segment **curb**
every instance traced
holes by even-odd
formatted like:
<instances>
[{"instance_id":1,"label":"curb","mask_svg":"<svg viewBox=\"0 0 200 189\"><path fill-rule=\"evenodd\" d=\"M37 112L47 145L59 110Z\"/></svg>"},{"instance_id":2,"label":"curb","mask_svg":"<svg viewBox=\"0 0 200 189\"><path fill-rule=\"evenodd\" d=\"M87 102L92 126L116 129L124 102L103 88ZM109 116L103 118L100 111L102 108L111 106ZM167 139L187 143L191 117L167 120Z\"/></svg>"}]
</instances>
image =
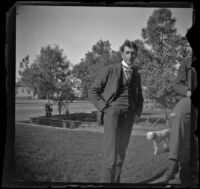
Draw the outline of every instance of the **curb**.
<instances>
[{"instance_id":1,"label":"curb","mask_svg":"<svg viewBox=\"0 0 200 189\"><path fill-rule=\"evenodd\" d=\"M47 125L43 125L30 123L26 123L18 121L15 121L15 124L24 125L36 127L40 127L39 126L43 128L56 129L66 130L75 131L83 131L98 132L102 133L103 131L103 127L95 126L97 125L91 126L82 127L74 128L69 128L59 127ZM144 136L144 137L146 136L146 132L142 130L137 129L133 129L131 133L132 136ZM138 131L145 132L144 134L135 134L134 131Z\"/></svg>"},{"instance_id":2,"label":"curb","mask_svg":"<svg viewBox=\"0 0 200 189\"><path fill-rule=\"evenodd\" d=\"M80 130L85 130L83 129L79 128L81 129L73 128L66 128L53 126L47 125L36 124L30 123L24 123L19 121L15 121L15 124L24 125L33 126L46 128L55 129L69 130L73 131ZM97 127L95 126L89 126L89 128L92 127Z\"/></svg>"}]
</instances>

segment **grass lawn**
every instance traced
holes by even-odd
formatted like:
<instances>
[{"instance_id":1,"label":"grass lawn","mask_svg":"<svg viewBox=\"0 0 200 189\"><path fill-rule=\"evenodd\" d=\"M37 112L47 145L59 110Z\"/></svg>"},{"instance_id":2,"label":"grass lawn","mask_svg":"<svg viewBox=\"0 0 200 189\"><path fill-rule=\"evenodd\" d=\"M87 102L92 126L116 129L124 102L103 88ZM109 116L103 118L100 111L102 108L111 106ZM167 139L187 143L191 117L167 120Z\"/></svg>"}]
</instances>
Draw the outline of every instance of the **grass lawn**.
<instances>
[{"instance_id":1,"label":"grass lawn","mask_svg":"<svg viewBox=\"0 0 200 189\"><path fill-rule=\"evenodd\" d=\"M77 182L98 183L100 179L100 174L102 166L103 154L102 156L103 139L103 135L102 133L86 131L71 131L63 129L56 129L47 127L20 125L16 124L15 133L15 152L16 174L18 179L29 181L38 181L53 182L57 181L68 182ZM156 156L153 155L153 144L144 137L140 136L133 136L130 141L125 162L124 164L123 171L121 178L121 182L126 183L134 183L148 178L156 174L166 167L168 158L168 153L162 153Z\"/></svg>"}]
</instances>

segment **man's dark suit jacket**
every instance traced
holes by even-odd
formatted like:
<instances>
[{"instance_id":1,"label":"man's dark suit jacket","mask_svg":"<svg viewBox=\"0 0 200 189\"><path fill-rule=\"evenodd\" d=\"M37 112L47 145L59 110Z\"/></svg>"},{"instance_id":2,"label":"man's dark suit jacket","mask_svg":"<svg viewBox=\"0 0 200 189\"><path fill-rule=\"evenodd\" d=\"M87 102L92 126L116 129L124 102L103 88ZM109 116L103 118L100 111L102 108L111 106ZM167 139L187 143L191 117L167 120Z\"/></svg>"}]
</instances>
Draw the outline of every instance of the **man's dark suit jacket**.
<instances>
[{"instance_id":1,"label":"man's dark suit jacket","mask_svg":"<svg viewBox=\"0 0 200 189\"><path fill-rule=\"evenodd\" d=\"M197 77L195 69L191 66L192 62L192 60L190 56L182 61L178 71L177 77L175 82L174 89L176 91L177 95L177 100L181 100L180 99L187 96L187 91L191 91L196 87L197 83Z\"/></svg>"},{"instance_id":2,"label":"man's dark suit jacket","mask_svg":"<svg viewBox=\"0 0 200 189\"><path fill-rule=\"evenodd\" d=\"M102 118L103 113L103 109L106 107L118 97L120 87L122 86L122 82L123 76L122 78L123 71L121 62L117 64L104 67L98 75L95 81L92 85L89 90L89 98L94 105L97 109L100 114L99 117ZM143 98L141 86L141 79L136 67L134 67L133 79L134 91L133 90L134 97L133 99L135 104L134 105L135 108L134 111L139 117L141 115L143 104ZM100 120L99 124L102 124Z\"/></svg>"}]
</instances>

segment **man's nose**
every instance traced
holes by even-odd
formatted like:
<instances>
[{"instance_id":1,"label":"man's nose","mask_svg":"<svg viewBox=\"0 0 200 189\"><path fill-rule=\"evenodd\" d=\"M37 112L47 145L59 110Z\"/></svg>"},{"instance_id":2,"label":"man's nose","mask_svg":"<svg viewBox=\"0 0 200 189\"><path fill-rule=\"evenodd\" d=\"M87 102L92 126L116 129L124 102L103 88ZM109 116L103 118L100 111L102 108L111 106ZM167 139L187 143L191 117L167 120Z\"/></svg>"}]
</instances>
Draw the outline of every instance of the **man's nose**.
<instances>
[{"instance_id":1,"label":"man's nose","mask_svg":"<svg viewBox=\"0 0 200 189\"><path fill-rule=\"evenodd\" d=\"M129 55L128 53L128 57L131 58L132 56L131 52Z\"/></svg>"},{"instance_id":2,"label":"man's nose","mask_svg":"<svg viewBox=\"0 0 200 189\"><path fill-rule=\"evenodd\" d=\"M132 59L134 56L133 55L129 55L129 59Z\"/></svg>"},{"instance_id":3,"label":"man's nose","mask_svg":"<svg viewBox=\"0 0 200 189\"><path fill-rule=\"evenodd\" d=\"M131 53L131 57L134 57L136 55L133 53Z\"/></svg>"}]
</instances>

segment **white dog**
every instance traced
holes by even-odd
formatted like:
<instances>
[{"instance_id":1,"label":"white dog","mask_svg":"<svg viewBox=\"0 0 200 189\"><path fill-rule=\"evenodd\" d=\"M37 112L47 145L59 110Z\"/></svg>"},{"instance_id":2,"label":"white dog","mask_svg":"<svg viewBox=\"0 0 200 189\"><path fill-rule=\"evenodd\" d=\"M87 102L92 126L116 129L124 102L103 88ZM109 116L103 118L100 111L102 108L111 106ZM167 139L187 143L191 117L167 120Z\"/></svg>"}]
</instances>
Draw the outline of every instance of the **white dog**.
<instances>
[{"instance_id":1,"label":"white dog","mask_svg":"<svg viewBox=\"0 0 200 189\"><path fill-rule=\"evenodd\" d=\"M168 145L170 134L170 129L163 129L165 130L157 131L153 131L147 132L147 136L146 134L148 140L152 140L154 145L154 155L157 155L158 153L158 146L161 141L163 142L163 147L165 151L168 151L169 149Z\"/></svg>"}]
</instances>

